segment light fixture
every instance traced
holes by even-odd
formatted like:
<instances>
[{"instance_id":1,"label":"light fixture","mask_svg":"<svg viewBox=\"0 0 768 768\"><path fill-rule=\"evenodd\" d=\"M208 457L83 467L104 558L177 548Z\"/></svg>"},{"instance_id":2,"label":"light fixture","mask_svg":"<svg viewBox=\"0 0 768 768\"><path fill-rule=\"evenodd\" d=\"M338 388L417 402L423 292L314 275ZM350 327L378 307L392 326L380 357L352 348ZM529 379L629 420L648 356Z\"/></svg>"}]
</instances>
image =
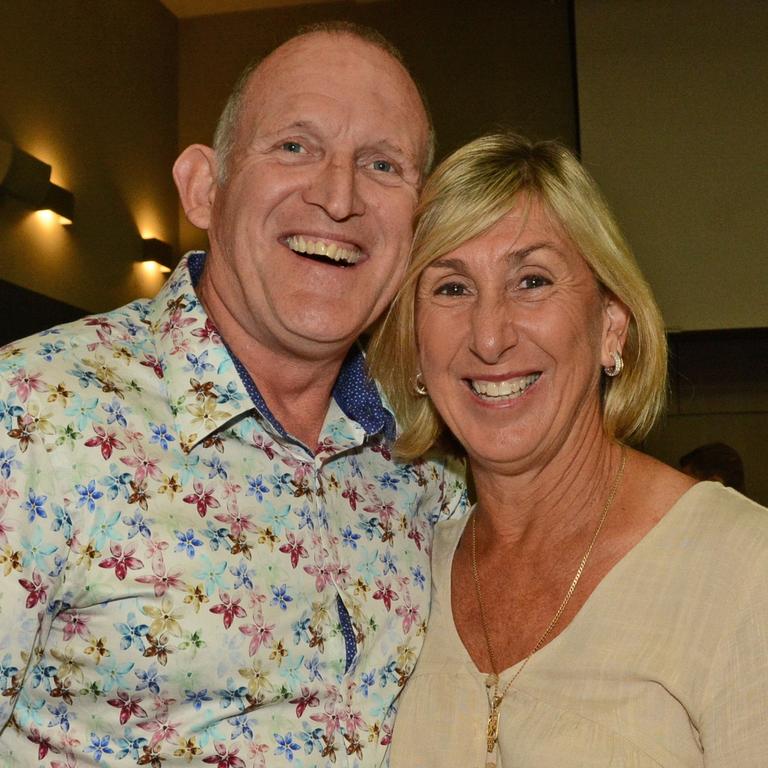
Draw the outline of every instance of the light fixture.
<instances>
[{"instance_id":1,"label":"light fixture","mask_svg":"<svg viewBox=\"0 0 768 768\"><path fill-rule=\"evenodd\" d=\"M0 191L12 196L34 210L50 210L58 215L60 223L71 224L74 216L74 198L72 193L50 181L51 166L7 142L0 140Z\"/></svg>"},{"instance_id":2,"label":"light fixture","mask_svg":"<svg viewBox=\"0 0 768 768\"><path fill-rule=\"evenodd\" d=\"M156 238L142 238L142 259L144 264L155 264L160 271L167 273L171 272L174 266L175 261L171 245L163 241Z\"/></svg>"}]
</instances>

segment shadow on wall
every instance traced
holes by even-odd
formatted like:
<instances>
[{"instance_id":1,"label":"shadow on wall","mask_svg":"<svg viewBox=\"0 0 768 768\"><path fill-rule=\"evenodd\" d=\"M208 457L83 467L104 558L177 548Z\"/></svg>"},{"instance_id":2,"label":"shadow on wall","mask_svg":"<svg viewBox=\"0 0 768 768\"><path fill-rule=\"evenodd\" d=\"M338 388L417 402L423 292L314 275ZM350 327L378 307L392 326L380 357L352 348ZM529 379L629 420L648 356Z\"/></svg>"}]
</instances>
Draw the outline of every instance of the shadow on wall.
<instances>
[{"instance_id":1,"label":"shadow on wall","mask_svg":"<svg viewBox=\"0 0 768 768\"><path fill-rule=\"evenodd\" d=\"M0 307L4 308L0 325L0 346L41 331L53 326L78 319L88 314L86 311L0 279Z\"/></svg>"},{"instance_id":2,"label":"shadow on wall","mask_svg":"<svg viewBox=\"0 0 768 768\"><path fill-rule=\"evenodd\" d=\"M667 418L649 437L644 447L649 453L677 468L680 458L699 446L712 443L726 443L734 448L743 460L747 496L768 507L768 353L768 328L690 332L670 334L670 400Z\"/></svg>"}]
</instances>

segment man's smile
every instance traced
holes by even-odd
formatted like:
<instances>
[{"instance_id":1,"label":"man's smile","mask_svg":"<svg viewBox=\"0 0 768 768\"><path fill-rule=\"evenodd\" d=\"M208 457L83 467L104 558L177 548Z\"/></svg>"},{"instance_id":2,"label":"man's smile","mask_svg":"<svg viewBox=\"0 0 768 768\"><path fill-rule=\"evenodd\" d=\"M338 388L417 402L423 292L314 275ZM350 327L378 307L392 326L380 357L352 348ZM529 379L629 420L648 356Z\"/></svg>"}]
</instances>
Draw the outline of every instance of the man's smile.
<instances>
[{"instance_id":1,"label":"man's smile","mask_svg":"<svg viewBox=\"0 0 768 768\"><path fill-rule=\"evenodd\" d=\"M315 239L302 235L291 235L285 239L285 244L297 254L319 257L321 261L330 261L340 266L355 265L363 254L359 249L352 247L346 247L335 242L331 242L321 239Z\"/></svg>"}]
</instances>

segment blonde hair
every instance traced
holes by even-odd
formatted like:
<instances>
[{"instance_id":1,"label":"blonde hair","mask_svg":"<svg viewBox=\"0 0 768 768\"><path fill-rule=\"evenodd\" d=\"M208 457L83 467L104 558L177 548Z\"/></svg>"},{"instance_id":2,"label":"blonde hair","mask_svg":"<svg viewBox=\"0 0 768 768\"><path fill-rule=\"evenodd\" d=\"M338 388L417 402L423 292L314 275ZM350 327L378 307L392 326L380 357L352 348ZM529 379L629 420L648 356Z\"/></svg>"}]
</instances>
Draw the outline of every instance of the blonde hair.
<instances>
[{"instance_id":1,"label":"blonde hair","mask_svg":"<svg viewBox=\"0 0 768 768\"><path fill-rule=\"evenodd\" d=\"M554 141L534 142L512 133L498 133L474 140L443 160L425 186L415 217L415 231L410 264L402 286L389 312L372 338L369 354L372 375L380 382L396 413L401 430L396 449L403 458L413 458L426 452L444 432L444 426L430 398L417 396L414 385L419 368L414 319L417 285L427 265L494 226L521 199L536 199L546 206L590 267L602 289L617 297L629 309L630 321L623 350L624 372L616 378L602 378L602 405L604 429L610 438L627 443L641 442L665 407L667 380L667 346L662 318L651 291L596 184L569 149Z\"/></svg>"}]
</instances>

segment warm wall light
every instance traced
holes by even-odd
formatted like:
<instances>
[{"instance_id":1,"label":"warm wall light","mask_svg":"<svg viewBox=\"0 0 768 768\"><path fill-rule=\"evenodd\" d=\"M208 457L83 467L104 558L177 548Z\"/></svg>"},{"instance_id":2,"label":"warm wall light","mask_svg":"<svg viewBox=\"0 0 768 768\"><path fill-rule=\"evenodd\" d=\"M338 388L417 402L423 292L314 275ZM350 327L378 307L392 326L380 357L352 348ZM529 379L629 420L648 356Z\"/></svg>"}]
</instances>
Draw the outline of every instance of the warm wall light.
<instances>
[{"instance_id":1,"label":"warm wall light","mask_svg":"<svg viewBox=\"0 0 768 768\"><path fill-rule=\"evenodd\" d=\"M144 263L155 263L162 272L170 272L173 268L175 259L171 245L163 241L156 238L142 238L142 259Z\"/></svg>"},{"instance_id":2,"label":"warm wall light","mask_svg":"<svg viewBox=\"0 0 768 768\"><path fill-rule=\"evenodd\" d=\"M12 196L34 210L50 210L57 214L61 223L72 224L74 212L74 199L73 194L50 181L51 166L43 162L5 141L0 141L0 191Z\"/></svg>"}]
</instances>

